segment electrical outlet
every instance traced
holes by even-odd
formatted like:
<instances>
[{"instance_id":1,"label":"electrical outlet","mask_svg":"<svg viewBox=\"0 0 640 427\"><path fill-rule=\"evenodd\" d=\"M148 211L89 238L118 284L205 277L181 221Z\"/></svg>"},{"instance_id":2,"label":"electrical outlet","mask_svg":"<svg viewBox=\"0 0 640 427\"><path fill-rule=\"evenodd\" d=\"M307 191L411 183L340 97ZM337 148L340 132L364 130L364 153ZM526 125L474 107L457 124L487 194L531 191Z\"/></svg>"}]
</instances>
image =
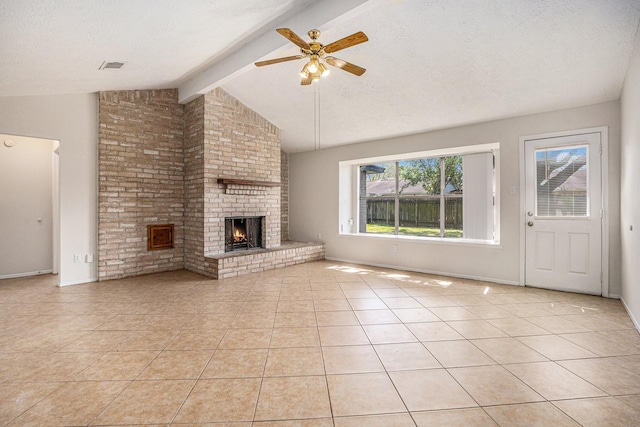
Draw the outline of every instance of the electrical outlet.
<instances>
[{"instance_id":1,"label":"electrical outlet","mask_svg":"<svg viewBox=\"0 0 640 427\"><path fill-rule=\"evenodd\" d=\"M317 239L320 240L322 240L322 236L321 233L318 233L317 235Z\"/></svg>"},{"instance_id":2,"label":"electrical outlet","mask_svg":"<svg viewBox=\"0 0 640 427\"><path fill-rule=\"evenodd\" d=\"M94 254L90 253L92 254L86 254L85 261L87 263L93 263L94 261Z\"/></svg>"},{"instance_id":3,"label":"electrical outlet","mask_svg":"<svg viewBox=\"0 0 640 427\"><path fill-rule=\"evenodd\" d=\"M81 255L79 254L74 254L74 263L78 263L81 262Z\"/></svg>"},{"instance_id":4,"label":"electrical outlet","mask_svg":"<svg viewBox=\"0 0 640 427\"><path fill-rule=\"evenodd\" d=\"M392 251L393 253L397 253L398 251L398 245L392 245Z\"/></svg>"}]
</instances>

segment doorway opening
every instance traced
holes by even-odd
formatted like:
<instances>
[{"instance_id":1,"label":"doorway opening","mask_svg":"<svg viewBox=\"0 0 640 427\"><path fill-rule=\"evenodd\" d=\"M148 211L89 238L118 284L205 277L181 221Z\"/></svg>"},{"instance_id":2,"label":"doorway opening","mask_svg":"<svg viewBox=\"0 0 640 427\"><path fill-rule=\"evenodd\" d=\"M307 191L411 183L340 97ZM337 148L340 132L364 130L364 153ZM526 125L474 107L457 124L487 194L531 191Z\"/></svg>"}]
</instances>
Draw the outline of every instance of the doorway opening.
<instances>
[{"instance_id":1,"label":"doorway opening","mask_svg":"<svg viewBox=\"0 0 640 427\"><path fill-rule=\"evenodd\" d=\"M0 247L0 279L46 274L58 274L60 253L59 176L59 153L60 141L16 135L0 134L0 192L3 196L3 208L0 208L0 234L4 243Z\"/></svg>"}]
</instances>

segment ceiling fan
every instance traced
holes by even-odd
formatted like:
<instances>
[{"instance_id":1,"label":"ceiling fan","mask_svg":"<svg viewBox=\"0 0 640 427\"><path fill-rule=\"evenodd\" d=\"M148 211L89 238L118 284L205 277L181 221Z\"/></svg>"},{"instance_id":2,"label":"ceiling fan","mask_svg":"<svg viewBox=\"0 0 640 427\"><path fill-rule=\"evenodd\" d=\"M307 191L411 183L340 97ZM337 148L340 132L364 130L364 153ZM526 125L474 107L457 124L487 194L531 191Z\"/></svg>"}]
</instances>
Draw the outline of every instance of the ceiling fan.
<instances>
[{"instance_id":1,"label":"ceiling fan","mask_svg":"<svg viewBox=\"0 0 640 427\"><path fill-rule=\"evenodd\" d=\"M289 28L280 28L275 30L300 48L301 54L298 55L257 62L254 64L259 67L298 59L309 58L309 62L304 66L300 73L302 78L301 85L309 85L313 81L318 80L329 72L328 68L321 62L322 58L328 64L358 76L363 75L366 69L334 57L325 55L368 41L368 37L361 31L327 45L320 44L317 40L320 36L320 31L316 29L310 30L308 34L311 40L307 43Z\"/></svg>"}]
</instances>

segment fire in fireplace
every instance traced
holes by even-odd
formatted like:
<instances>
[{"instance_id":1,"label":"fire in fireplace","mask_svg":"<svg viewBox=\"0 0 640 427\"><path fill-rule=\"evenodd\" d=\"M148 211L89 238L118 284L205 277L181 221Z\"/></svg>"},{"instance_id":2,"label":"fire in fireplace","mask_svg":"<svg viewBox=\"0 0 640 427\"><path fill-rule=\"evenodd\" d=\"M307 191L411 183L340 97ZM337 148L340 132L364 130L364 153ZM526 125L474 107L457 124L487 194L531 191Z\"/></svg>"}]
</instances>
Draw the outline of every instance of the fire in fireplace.
<instances>
[{"instance_id":1,"label":"fire in fireplace","mask_svg":"<svg viewBox=\"0 0 640 427\"><path fill-rule=\"evenodd\" d=\"M229 252L237 250L245 250L262 247L262 229L263 217L232 217L230 218L225 218L225 252Z\"/></svg>"}]
</instances>

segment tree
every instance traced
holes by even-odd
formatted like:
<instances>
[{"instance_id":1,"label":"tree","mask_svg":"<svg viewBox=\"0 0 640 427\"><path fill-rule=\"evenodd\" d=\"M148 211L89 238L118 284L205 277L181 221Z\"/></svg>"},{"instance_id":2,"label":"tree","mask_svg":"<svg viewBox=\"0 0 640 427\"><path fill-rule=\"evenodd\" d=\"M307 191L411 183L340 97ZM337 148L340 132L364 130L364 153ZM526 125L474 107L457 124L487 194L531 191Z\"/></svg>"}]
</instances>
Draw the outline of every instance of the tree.
<instances>
[{"instance_id":1,"label":"tree","mask_svg":"<svg viewBox=\"0 0 640 427\"><path fill-rule=\"evenodd\" d=\"M429 194L436 195L440 194L441 173L440 168L440 158L428 158L401 162L399 166L399 176L401 180L405 181L399 192L410 186L420 184L425 191ZM451 156L444 158L445 171L445 187L449 186L453 192L462 190L463 181L462 178L462 156Z\"/></svg>"},{"instance_id":2,"label":"tree","mask_svg":"<svg viewBox=\"0 0 640 427\"><path fill-rule=\"evenodd\" d=\"M463 191L463 179L462 160L462 156L452 156L450 157L445 157L445 185L449 185L453 187L453 191Z\"/></svg>"}]
</instances>

